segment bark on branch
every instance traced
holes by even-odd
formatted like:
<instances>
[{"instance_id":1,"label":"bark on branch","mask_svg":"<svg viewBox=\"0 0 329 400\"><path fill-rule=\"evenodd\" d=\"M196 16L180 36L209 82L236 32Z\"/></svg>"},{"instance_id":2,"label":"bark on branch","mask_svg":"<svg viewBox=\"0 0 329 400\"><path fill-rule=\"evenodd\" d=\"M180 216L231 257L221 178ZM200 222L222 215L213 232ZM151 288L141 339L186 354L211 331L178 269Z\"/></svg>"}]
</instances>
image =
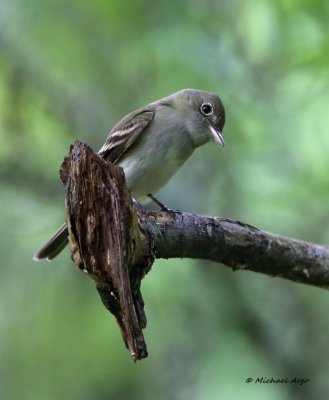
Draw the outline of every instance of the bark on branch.
<instances>
[{"instance_id":1,"label":"bark on branch","mask_svg":"<svg viewBox=\"0 0 329 400\"><path fill-rule=\"evenodd\" d=\"M205 259L223 263L234 270L250 270L324 288L329 288L329 251L328 247L267 233L249 225L237 221L219 217L209 217L168 210L153 212L145 209L133 202L125 184L123 171L95 154L87 145L77 141L71 148L70 155L66 157L61 169L61 177L66 189L66 215L73 260L77 266L95 280L97 289L105 305L116 317L125 343L135 360L147 357L147 352L142 330L146 325L143 301L140 290L141 280L150 269L154 258L194 258Z\"/></svg>"}]
</instances>

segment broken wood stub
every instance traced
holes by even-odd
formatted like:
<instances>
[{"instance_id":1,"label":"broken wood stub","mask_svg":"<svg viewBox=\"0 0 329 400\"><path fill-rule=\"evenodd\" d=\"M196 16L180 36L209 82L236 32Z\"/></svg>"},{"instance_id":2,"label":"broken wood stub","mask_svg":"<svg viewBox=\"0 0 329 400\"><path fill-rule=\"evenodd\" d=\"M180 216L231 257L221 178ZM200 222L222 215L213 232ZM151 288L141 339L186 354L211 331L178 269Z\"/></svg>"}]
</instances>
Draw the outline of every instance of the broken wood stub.
<instances>
[{"instance_id":1,"label":"broken wood stub","mask_svg":"<svg viewBox=\"0 0 329 400\"><path fill-rule=\"evenodd\" d=\"M70 150L70 154L64 160L60 173L66 192L66 218L69 234L69 240L74 263L94 280L98 291L104 304L115 316L120 327L123 338L135 361L147 357L147 352L142 330L146 325L146 318L144 310L144 304L140 290L141 280L149 270L154 260L154 255L149 237L141 228L138 221L137 212L132 200L130 193L126 186L123 170L106 161L96 154L84 143L76 141Z\"/></svg>"}]
</instances>

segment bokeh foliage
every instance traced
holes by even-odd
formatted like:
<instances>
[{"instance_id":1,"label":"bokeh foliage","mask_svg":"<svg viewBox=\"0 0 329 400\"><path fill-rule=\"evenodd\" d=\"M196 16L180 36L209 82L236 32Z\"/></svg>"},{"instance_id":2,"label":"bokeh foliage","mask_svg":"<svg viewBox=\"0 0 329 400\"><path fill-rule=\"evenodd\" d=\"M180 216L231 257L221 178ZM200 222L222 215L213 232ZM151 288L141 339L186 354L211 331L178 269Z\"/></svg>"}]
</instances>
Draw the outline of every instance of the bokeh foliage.
<instances>
[{"instance_id":1,"label":"bokeh foliage","mask_svg":"<svg viewBox=\"0 0 329 400\"><path fill-rule=\"evenodd\" d=\"M329 242L329 3L325 1L287 0L234 0L230 2L185 0L177 2L140 0L128 1L0 0L0 252L1 256L0 347L0 394L3 399L156 399L296 399L327 398L329 393L328 295L326 291L246 272L233 273L219 265L188 260L157 261L143 286L149 323L146 332L150 357L135 366L123 346L115 321L102 306L92 283L74 268L67 250L51 264L32 263L33 252L63 220L63 191L57 172L70 144L78 137L98 150L110 129L121 116L150 101L185 87L201 88L219 93L227 109L224 150L213 144L198 150L159 196L168 206L184 210L236 218L270 231L324 244ZM311 379L308 384L245 384L246 378L262 377Z\"/></svg>"}]
</instances>

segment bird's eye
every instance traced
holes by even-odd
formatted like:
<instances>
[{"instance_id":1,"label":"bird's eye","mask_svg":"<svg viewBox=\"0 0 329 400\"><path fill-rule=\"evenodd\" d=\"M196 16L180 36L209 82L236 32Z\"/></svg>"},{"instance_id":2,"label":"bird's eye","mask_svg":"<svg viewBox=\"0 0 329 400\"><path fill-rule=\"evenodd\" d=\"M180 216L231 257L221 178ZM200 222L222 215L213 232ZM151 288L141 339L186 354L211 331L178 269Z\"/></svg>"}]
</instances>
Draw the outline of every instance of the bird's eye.
<instances>
[{"instance_id":1,"label":"bird's eye","mask_svg":"<svg viewBox=\"0 0 329 400\"><path fill-rule=\"evenodd\" d=\"M211 115L213 112L213 108L211 104L209 103L203 103L200 108L201 113L206 116Z\"/></svg>"}]
</instances>

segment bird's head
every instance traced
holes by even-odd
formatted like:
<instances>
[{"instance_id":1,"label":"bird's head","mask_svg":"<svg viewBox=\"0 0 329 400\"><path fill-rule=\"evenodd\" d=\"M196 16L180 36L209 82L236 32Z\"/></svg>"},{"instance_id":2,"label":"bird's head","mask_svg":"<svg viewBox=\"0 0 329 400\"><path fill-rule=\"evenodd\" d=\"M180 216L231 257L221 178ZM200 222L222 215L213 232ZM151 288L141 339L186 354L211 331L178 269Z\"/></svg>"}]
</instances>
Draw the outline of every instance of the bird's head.
<instances>
[{"instance_id":1,"label":"bird's head","mask_svg":"<svg viewBox=\"0 0 329 400\"><path fill-rule=\"evenodd\" d=\"M200 90L192 89L184 89L174 94L175 102L183 118L189 134L195 147L197 147L204 144L213 138L218 143L224 147L224 141L222 133L225 122L225 109L220 99L216 94Z\"/></svg>"}]
</instances>

